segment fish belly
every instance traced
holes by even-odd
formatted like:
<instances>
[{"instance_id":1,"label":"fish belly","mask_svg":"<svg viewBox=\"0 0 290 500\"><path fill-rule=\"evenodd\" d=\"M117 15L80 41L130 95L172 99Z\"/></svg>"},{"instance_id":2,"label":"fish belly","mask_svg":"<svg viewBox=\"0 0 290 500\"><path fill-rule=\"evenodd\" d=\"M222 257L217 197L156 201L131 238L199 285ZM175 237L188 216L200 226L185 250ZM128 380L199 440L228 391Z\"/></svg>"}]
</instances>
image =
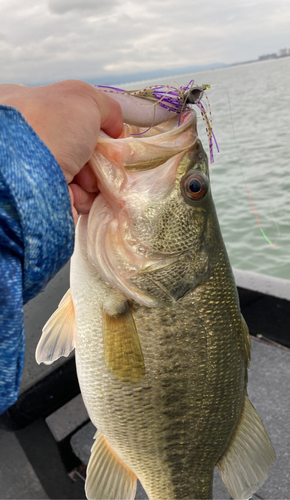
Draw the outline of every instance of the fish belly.
<instances>
[{"instance_id":1,"label":"fish belly","mask_svg":"<svg viewBox=\"0 0 290 500\"><path fill-rule=\"evenodd\" d=\"M239 343L240 320L236 294L224 270L216 269L208 283L201 286L171 307L146 308L133 303L132 311L142 348L145 362L145 376L140 382L126 383L119 380L107 367L105 363L102 317L102 306L111 291L87 260L81 242L77 242L71 270L71 289L75 307L77 332L76 345L76 362L81 391L92 422L105 437L121 460L137 475L151 500L164 499L189 499L212 498L212 480L214 466L224 453L236 428L242 409L245 393L245 363Z\"/></svg>"}]
</instances>

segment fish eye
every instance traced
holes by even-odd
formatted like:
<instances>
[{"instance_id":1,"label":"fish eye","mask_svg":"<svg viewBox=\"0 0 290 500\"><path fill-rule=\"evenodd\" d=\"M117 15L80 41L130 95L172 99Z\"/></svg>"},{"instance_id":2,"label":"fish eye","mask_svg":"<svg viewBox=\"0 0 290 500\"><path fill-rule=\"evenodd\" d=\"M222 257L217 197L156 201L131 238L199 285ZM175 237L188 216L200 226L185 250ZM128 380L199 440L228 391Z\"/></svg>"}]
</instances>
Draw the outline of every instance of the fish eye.
<instances>
[{"instance_id":1,"label":"fish eye","mask_svg":"<svg viewBox=\"0 0 290 500\"><path fill-rule=\"evenodd\" d=\"M201 200L206 194L208 190L208 184L203 174L199 172L195 172L191 171L182 179L181 184L181 190L185 201L190 202L191 200L196 201Z\"/></svg>"}]
</instances>

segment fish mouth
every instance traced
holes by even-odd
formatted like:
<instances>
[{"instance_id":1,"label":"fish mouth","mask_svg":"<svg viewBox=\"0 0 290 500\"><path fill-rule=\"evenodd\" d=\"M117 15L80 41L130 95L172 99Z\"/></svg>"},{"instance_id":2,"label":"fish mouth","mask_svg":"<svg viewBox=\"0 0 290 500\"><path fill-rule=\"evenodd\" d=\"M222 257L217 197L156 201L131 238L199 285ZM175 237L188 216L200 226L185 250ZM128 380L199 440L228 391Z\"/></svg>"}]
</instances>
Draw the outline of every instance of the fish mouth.
<instances>
[{"instance_id":1,"label":"fish mouth","mask_svg":"<svg viewBox=\"0 0 290 500\"><path fill-rule=\"evenodd\" d=\"M158 183L170 189L176 180L177 170L183 156L195 148L198 140L197 131L197 117L194 110L184 112L179 116L175 116L169 120L158 125L147 128L124 124L123 134L115 140L101 131L96 149L88 163L96 178L99 191L98 196L103 195L112 208L119 210L124 203L124 194L133 185L146 182L143 175L148 171L147 183L152 184Z\"/></svg>"},{"instance_id":2,"label":"fish mouth","mask_svg":"<svg viewBox=\"0 0 290 500\"><path fill-rule=\"evenodd\" d=\"M180 153L185 152L193 147L197 139L197 130L196 126L197 120L195 111L185 111L180 116L176 116L165 122L159 125L146 128L124 124L123 134L117 139L113 139L107 136L103 133L100 134L96 150L115 166L122 167L128 172L136 172L154 169L173 157Z\"/></svg>"},{"instance_id":3,"label":"fish mouth","mask_svg":"<svg viewBox=\"0 0 290 500\"><path fill-rule=\"evenodd\" d=\"M115 140L101 133L96 150L90 161L90 165L97 178L100 191L90 210L88 221L87 253L89 261L98 270L104 281L118 288L125 296L149 307L157 304L159 300L135 286L131 279L147 269L153 269L171 264L180 256L180 252L171 252L155 251L147 241L136 235L136 221L146 208L151 207L151 200L154 200L154 206L158 207L162 200L169 196L181 174L178 170L183 158L190 150L195 148L197 143L196 115L194 111L186 111L180 116L146 130L135 126L125 125L122 136Z\"/></svg>"}]
</instances>

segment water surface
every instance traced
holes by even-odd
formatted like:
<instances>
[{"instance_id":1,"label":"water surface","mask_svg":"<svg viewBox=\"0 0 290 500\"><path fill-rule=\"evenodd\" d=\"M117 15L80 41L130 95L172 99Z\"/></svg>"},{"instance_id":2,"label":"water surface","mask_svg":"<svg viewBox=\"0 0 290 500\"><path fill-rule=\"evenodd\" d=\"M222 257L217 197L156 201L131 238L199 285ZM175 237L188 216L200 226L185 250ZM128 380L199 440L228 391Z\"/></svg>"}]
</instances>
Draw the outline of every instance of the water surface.
<instances>
[{"instance_id":1,"label":"water surface","mask_svg":"<svg viewBox=\"0 0 290 500\"><path fill-rule=\"evenodd\" d=\"M222 231L232 265L234 267L283 278L290 279L290 153L290 93L289 89L290 75L290 56L279 59L254 63L175 77L123 85L122 88L140 88L158 83L171 84L174 79L181 85L186 84L193 78L197 84L209 83L213 87L207 92L211 105L213 120L213 127L221 153L214 153L215 162L212 168L211 180L213 194ZM264 231L276 247L271 247L263 237L260 231L244 185L247 185ZM201 116L198 120L198 132L206 149L207 139Z\"/></svg>"}]
</instances>

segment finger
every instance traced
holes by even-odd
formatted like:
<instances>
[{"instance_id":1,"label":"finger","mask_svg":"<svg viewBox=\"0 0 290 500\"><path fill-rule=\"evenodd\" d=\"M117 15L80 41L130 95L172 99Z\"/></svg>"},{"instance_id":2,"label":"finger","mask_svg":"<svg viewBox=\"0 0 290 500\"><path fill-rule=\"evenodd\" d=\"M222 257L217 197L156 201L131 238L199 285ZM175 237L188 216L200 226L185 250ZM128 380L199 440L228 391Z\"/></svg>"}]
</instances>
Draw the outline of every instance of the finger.
<instances>
[{"instance_id":1,"label":"finger","mask_svg":"<svg viewBox=\"0 0 290 500\"><path fill-rule=\"evenodd\" d=\"M81 214L85 214L89 213L89 211L96 197L96 193L89 193L80 187L79 185L73 183L69 186L73 194L74 202L74 207L76 208L77 212Z\"/></svg>"},{"instance_id":2,"label":"finger","mask_svg":"<svg viewBox=\"0 0 290 500\"><path fill-rule=\"evenodd\" d=\"M119 103L114 99L103 92L99 90L95 90L96 96L96 100L100 113L100 128L110 136L116 138L120 136L123 130L123 120L121 108Z\"/></svg>"},{"instance_id":3,"label":"finger","mask_svg":"<svg viewBox=\"0 0 290 500\"><path fill-rule=\"evenodd\" d=\"M98 193L99 191L97 183L97 179L95 175L92 171L88 164L86 164L74 178L73 180L73 184L76 184L89 193Z\"/></svg>"}]
</instances>

